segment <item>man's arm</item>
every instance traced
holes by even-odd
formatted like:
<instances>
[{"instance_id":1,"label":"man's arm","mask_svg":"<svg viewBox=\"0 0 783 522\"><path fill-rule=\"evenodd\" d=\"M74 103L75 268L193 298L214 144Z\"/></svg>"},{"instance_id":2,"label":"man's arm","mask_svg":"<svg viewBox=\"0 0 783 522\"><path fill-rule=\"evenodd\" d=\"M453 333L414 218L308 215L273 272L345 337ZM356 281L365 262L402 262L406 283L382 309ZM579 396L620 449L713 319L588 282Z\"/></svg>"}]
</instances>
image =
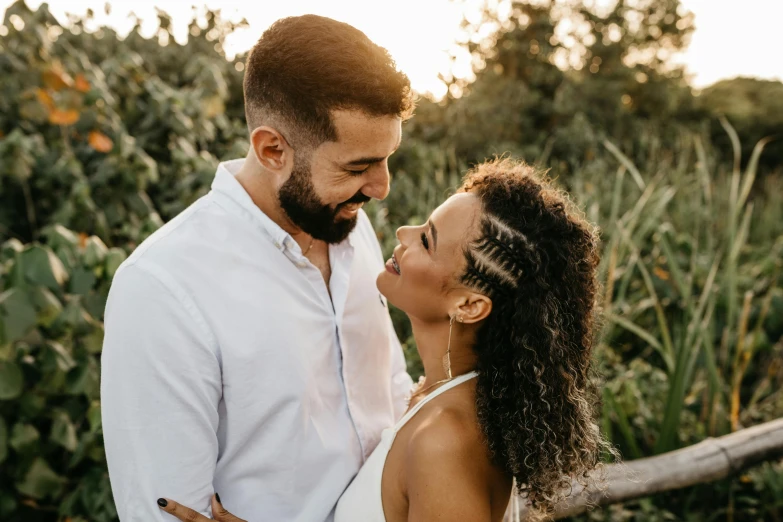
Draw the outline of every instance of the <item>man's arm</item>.
<instances>
[{"instance_id":1,"label":"man's arm","mask_svg":"<svg viewBox=\"0 0 783 522\"><path fill-rule=\"evenodd\" d=\"M101 403L105 447L114 499L122 522L145 522L171 520L170 516L161 512L156 503L159 497L175 498L207 514L213 489L212 483L218 454L218 406L222 392L220 363L213 337L194 304L165 273L153 266L133 264L124 267L117 273L110 292L105 315L105 335L102 358Z\"/></svg>"}]
</instances>

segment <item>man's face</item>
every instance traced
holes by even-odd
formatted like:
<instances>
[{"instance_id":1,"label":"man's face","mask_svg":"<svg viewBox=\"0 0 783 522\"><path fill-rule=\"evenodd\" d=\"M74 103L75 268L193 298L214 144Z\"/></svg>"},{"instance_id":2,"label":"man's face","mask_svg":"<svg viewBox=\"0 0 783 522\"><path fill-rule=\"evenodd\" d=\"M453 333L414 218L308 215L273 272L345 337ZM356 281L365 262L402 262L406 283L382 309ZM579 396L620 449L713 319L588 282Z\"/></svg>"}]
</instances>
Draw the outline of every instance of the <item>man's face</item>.
<instances>
[{"instance_id":1,"label":"man's face","mask_svg":"<svg viewBox=\"0 0 783 522\"><path fill-rule=\"evenodd\" d=\"M388 157L399 147L401 136L401 118L394 116L373 117L356 110L332 111L332 120L337 132L337 141L327 141L318 146L308 157L304 154L296 153L290 177L281 187L278 193L281 206L294 224L315 238L330 243L338 243L345 239L354 228L361 206L371 199L384 199L389 191Z\"/></svg>"}]
</instances>

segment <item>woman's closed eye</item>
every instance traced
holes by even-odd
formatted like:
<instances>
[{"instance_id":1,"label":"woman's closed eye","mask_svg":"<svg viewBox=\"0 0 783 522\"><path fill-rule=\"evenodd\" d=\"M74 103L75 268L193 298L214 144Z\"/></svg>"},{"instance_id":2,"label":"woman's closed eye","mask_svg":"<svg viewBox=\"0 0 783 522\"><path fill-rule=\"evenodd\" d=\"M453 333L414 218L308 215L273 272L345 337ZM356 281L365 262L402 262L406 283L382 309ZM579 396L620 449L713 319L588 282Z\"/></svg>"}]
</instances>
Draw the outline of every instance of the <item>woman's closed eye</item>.
<instances>
[{"instance_id":1,"label":"woman's closed eye","mask_svg":"<svg viewBox=\"0 0 783 522\"><path fill-rule=\"evenodd\" d=\"M426 250L429 250L429 243L426 233L422 232L421 235L421 240L422 244Z\"/></svg>"}]
</instances>

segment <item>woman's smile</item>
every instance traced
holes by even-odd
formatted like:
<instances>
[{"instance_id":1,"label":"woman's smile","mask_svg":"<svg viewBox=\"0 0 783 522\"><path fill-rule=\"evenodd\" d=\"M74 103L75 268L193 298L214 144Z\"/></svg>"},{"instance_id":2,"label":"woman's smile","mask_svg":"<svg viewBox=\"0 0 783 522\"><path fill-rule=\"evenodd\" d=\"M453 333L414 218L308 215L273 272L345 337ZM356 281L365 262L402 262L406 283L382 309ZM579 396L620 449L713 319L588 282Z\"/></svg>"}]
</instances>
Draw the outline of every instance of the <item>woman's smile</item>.
<instances>
[{"instance_id":1,"label":"woman's smile","mask_svg":"<svg viewBox=\"0 0 783 522\"><path fill-rule=\"evenodd\" d=\"M386 266L386 270L391 273L395 275L400 275L401 273L399 265L396 258L395 254L392 254L392 257L387 261Z\"/></svg>"}]
</instances>

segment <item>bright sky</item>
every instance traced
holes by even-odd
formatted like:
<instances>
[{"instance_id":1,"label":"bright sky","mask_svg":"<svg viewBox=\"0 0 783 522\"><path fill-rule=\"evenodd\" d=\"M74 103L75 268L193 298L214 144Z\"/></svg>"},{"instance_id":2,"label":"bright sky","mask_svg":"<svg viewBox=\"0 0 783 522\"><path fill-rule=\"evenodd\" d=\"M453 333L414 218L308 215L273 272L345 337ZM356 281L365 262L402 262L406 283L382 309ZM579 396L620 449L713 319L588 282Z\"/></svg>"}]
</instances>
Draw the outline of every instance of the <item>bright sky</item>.
<instances>
[{"instance_id":1,"label":"bright sky","mask_svg":"<svg viewBox=\"0 0 783 522\"><path fill-rule=\"evenodd\" d=\"M234 34L227 43L229 53L241 52L251 47L266 27L281 17L309 13L319 14L349 23L365 32L372 40L388 49L401 69L407 73L418 92L430 92L439 97L445 93L445 88L438 78L438 74L449 69L448 49L453 49L461 17L461 8L448 0L285 0L281 1L217 0L188 1L178 0L157 0L111 1L112 11L108 18L104 13L105 0L49 0L50 9L59 20L65 21L65 13L83 14L90 7L96 12L97 23L112 25L121 33L128 32L133 23L128 14L133 10L146 24L143 29L153 32L157 23L156 7L172 15L176 33L184 39L194 3L221 9L223 14L233 19L246 18L250 25L248 29ZM779 29L783 16L783 0L682 0L683 5L695 14L696 29L687 52L680 58L691 75L691 83L696 87L703 87L721 79L739 76L747 76L783 80L783 30ZM470 70L466 60L454 73L462 77ZM12 2L8 0L0 0L0 13ZM28 6L37 7L43 0L27 0ZM482 0L469 0L469 4L475 5Z\"/></svg>"}]
</instances>

